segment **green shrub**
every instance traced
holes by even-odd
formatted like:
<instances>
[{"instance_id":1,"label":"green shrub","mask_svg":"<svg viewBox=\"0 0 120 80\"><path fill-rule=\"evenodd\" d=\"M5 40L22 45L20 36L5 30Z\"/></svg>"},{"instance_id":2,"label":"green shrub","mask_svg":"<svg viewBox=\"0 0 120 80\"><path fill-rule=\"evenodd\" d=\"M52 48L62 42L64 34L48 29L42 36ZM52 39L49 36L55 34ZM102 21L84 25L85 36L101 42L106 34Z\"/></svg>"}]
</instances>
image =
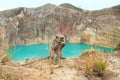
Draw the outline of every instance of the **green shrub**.
<instances>
[{"instance_id":1,"label":"green shrub","mask_svg":"<svg viewBox=\"0 0 120 80\"><path fill-rule=\"evenodd\" d=\"M89 53L95 53L97 51L94 49L90 49L82 51L82 55L89 55Z\"/></svg>"},{"instance_id":2,"label":"green shrub","mask_svg":"<svg viewBox=\"0 0 120 80\"><path fill-rule=\"evenodd\" d=\"M94 61L93 67L93 71L96 73L97 73L98 76L102 76L104 72L108 66L107 59L106 61L98 59L99 60Z\"/></svg>"},{"instance_id":3,"label":"green shrub","mask_svg":"<svg viewBox=\"0 0 120 80\"><path fill-rule=\"evenodd\" d=\"M10 52L8 48L7 50L4 51L4 53L1 58L0 61L3 63L11 61L11 59L12 59L15 52Z\"/></svg>"},{"instance_id":4,"label":"green shrub","mask_svg":"<svg viewBox=\"0 0 120 80\"><path fill-rule=\"evenodd\" d=\"M1 62L3 63L8 62L12 59L11 58L10 54L5 54L2 59Z\"/></svg>"},{"instance_id":5,"label":"green shrub","mask_svg":"<svg viewBox=\"0 0 120 80\"><path fill-rule=\"evenodd\" d=\"M4 70L0 70L0 79L11 80L15 80L16 74L13 72L9 72Z\"/></svg>"},{"instance_id":6,"label":"green shrub","mask_svg":"<svg viewBox=\"0 0 120 80\"><path fill-rule=\"evenodd\" d=\"M92 62L86 62L85 65L85 74L87 75L91 75L93 72L92 68L93 68L92 64L93 66Z\"/></svg>"},{"instance_id":7,"label":"green shrub","mask_svg":"<svg viewBox=\"0 0 120 80\"><path fill-rule=\"evenodd\" d=\"M54 68L53 66L50 66L50 74L53 74Z\"/></svg>"},{"instance_id":8,"label":"green shrub","mask_svg":"<svg viewBox=\"0 0 120 80\"><path fill-rule=\"evenodd\" d=\"M88 56L88 57L85 61L85 74L88 75L93 75L94 74L98 76L102 76L108 66L108 62L107 59L103 59L102 57L95 54L94 55L92 54Z\"/></svg>"}]
</instances>

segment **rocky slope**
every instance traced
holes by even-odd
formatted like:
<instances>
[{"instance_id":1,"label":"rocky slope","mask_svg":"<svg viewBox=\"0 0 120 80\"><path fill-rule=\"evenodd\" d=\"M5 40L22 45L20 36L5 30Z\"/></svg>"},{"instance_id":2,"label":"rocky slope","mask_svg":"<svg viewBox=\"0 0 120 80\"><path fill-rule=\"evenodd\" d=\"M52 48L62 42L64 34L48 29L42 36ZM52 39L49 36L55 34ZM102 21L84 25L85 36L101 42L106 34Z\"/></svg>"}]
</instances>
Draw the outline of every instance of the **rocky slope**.
<instances>
[{"instance_id":1,"label":"rocky slope","mask_svg":"<svg viewBox=\"0 0 120 80\"><path fill-rule=\"evenodd\" d=\"M11 46L27 44L47 43L57 34L64 34L66 38L69 42L76 43L87 43L89 44L102 46L109 47L114 47L120 40L120 5L114 7L101 10L91 11L86 11L82 9L80 9L70 4L63 4L59 6L54 5L50 4L46 4L46 5L36 8L26 8L22 7L14 9L3 11L0 12L0 40L1 44L6 43L7 43Z\"/></svg>"},{"instance_id":2,"label":"rocky slope","mask_svg":"<svg viewBox=\"0 0 120 80\"><path fill-rule=\"evenodd\" d=\"M61 63L59 64L50 64L50 63L49 59L47 59L41 60L41 59L29 61L27 62L9 62L3 65L4 64L0 63L0 80L120 80L120 59L117 55L116 57L115 54L107 54L103 52L98 52L97 55L98 55L102 58L106 59L107 58L109 64L107 68L102 77L96 76L97 75L86 76L85 73L85 62L87 58L88 60L88 56L82 56L75 58L73 58L61 59Z\"/></svg>"}]
</instances>

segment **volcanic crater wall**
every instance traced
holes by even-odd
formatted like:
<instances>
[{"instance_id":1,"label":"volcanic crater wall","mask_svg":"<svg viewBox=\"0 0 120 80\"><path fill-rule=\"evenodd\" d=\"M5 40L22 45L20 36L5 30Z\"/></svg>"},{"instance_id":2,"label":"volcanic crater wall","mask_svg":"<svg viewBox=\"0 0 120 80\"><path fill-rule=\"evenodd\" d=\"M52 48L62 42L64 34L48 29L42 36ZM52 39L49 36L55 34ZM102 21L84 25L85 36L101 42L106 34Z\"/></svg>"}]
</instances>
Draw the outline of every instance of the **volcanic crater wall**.
<instances>
[{"instance_id":1,"label":"volcanic crater wall","mask_svg":"<svg viewBox=\"0 0 120 80\"><path fill-rule=\"evenodd\" d=\"M97 45L107 47L115 47L115 45L119 43L120 39L120 7L119 5L111 8L108 8L100 10L92 11L88 11L81 9L78 8L70 4L63 4L59 6L54 5L50 4L46 4L46 5L36 8L22 8L24 7L9 10L3 11L0 12L0 31L1 29L0 35L0 39L1 45L5 44L6 43L10 45L11 46L29 44L47 43L57 34L63 34L66 38L66 40L72 43L87 43L93 45Z\"/></svg>"}]
</instances>

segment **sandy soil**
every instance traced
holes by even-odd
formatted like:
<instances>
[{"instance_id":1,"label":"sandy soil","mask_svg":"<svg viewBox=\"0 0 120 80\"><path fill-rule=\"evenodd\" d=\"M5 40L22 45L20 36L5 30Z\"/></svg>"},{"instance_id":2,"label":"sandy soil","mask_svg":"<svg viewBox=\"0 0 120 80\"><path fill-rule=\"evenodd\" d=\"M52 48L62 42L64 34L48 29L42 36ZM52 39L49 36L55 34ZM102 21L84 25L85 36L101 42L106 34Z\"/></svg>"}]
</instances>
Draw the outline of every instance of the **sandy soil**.
<instances>
[{"instance_id":1,"label":"sandy soil","mask_svg":"<svg viewBox=\"0 0 120 80\"><path fill-rule=\"evenodd\" d=\"M60 63L58 64L50 64L49 59L39 60L35 60L29 61L25 63L26 62L10 62L3 65L4 64L0 64L0 72L1 72L0 76L0 80L120 80L120 58L117 56L113 54L106 54L102 52L98 52L100 53L96 54L103 57L107 56L109 63L109 65L103 76L104 77L90 76L86 77L85 74L85 68L84 61L87 57L88 56L83 56L75 58L72 58L62 59ZM1 76L1 74L5 75L5 77ZM13 74L15 75L10 75Z\"/></svg>"}]
</instances>

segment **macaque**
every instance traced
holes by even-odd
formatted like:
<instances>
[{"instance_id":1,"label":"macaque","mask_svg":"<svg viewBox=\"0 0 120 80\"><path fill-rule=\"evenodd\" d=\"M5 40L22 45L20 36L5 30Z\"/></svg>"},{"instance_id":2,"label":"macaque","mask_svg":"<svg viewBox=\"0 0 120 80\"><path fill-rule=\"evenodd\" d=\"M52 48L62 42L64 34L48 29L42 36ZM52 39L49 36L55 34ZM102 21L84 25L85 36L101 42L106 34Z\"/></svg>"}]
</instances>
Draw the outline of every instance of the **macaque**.
<instances>
[{"instance_id":1,"label":"macaque","mask_svg":"<svg viewBox=\"0 0 120 80\"><path fill-rule=\"evenodd\" d=\"M65 37L62 35L56 35L56 37L51 41L50 46L50 59L56 61L56 60L60 60L62 57L62 49L65 45Z\"/></svg>"}]
</instances>

